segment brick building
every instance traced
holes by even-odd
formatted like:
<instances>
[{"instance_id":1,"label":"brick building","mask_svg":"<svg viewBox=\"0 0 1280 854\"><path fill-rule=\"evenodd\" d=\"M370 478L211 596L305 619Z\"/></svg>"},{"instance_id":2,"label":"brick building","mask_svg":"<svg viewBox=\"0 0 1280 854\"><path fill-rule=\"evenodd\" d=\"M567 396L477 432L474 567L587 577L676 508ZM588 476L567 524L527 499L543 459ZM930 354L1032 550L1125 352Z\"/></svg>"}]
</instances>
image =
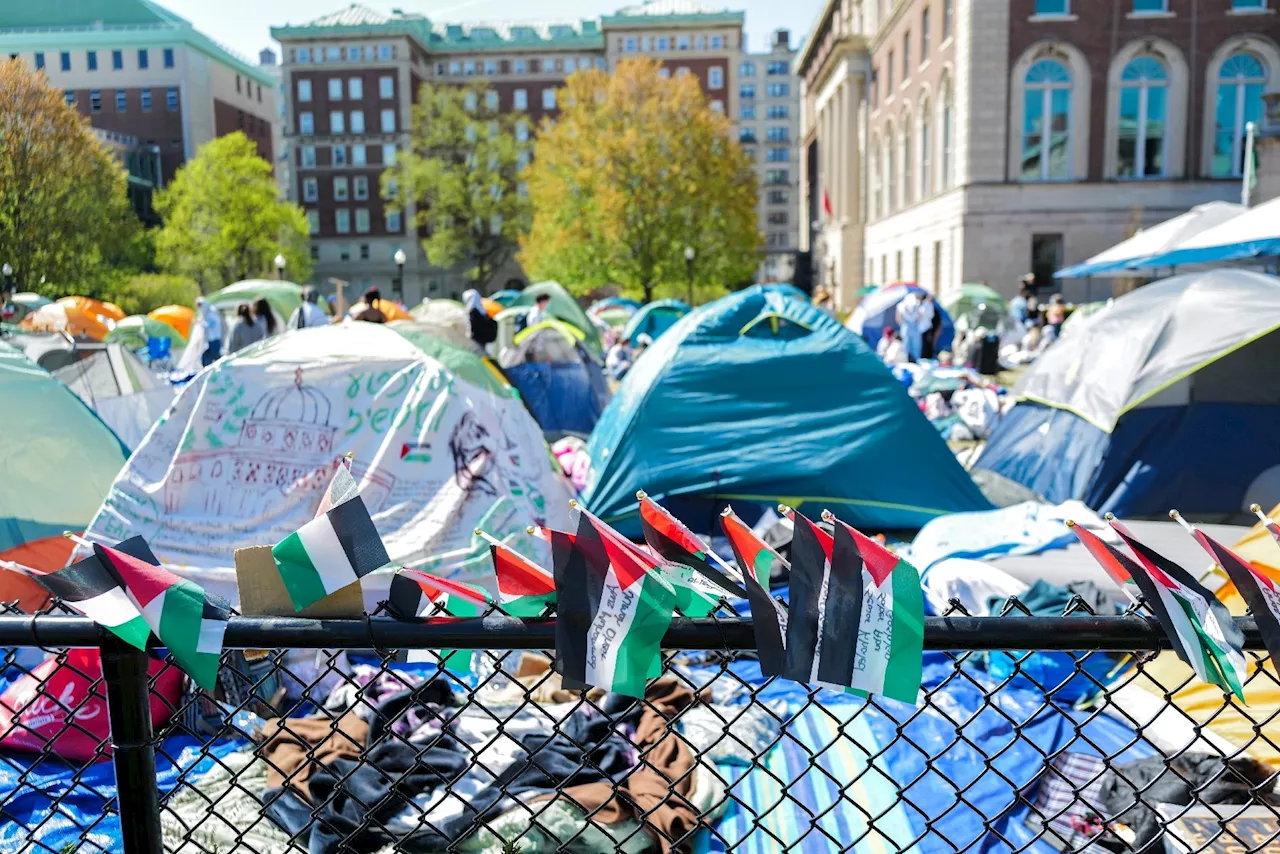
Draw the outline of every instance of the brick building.
<instances>
[{"instance_id":1,"label":"brick building","mask_svg":"<svg viewBox=\"0 0 1280 854\"><path fill-rule=\"evenodd\" d=\"M1245 123L1262 119L1264 93L1280 90L1280 20L1268 0L829 0L798 63L804 82L806 167L802 212L819 276L837 286L846 304L861 284L911 279L940 293L965 281L984 281L1008 294L1028 271L1048 290L1053 270L1085 259L1133 232L1207 201L1239 197ZM1101 297L1109 283L1063 282L1069 298ZM847 73L849 100L831 116L830 82ZM835 215L824 213L823 194L832 200Z\"/></svg>"},{"instance_id":2,"label":"brick building","mask_svg":"<svg viewBox=\"0 0 1280 854\"><path fill-rule=\"evenodd\" d=\"M59 0L55 2L0 4L0 51L38 68L98 130L108 135L126 163L159 155L159 185L170 181L178 167L206 141L240 129L255 141L262 156L272 163L279 148L276 94L271 76L198 32L186 20L147 0ZM123 151L121 141L130 141L137 151Z\"/></svg>"}]
</instances>

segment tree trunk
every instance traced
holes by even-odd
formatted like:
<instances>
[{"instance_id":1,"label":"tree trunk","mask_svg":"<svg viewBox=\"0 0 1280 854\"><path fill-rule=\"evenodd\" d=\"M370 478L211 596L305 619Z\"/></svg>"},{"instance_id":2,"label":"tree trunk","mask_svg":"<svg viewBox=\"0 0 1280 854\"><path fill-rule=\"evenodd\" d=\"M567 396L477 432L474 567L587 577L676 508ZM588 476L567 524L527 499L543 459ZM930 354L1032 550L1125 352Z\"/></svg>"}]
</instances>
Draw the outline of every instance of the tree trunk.
<instances>
[{"instance_id":1,"label":"tree trunk","mask_svg":"<svg viewBox=\"0 0 1280 854\"><path fill-rule=\"evenodd\" d=\"M644 304L648 304L652 302L653 294L653 283L645 283L642 285L644 293L644 298L643 300Z\"/></svg>"}]
</instances>

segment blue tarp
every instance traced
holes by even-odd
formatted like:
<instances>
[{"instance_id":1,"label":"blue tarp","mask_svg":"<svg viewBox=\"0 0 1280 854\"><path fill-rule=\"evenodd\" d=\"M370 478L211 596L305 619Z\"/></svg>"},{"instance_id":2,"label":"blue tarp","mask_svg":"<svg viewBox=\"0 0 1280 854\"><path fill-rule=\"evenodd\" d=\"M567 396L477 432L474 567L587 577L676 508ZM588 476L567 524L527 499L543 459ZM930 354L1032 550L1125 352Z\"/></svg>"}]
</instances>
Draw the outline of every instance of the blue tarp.
<instances>
[{"instance_id":1,"label":"blue tarp","mask_svg":"<svg viewBox=\"0 0 1280 854\"><path fill-rule=\"evenodd\" d=\"M623 339L631 341L634 345L636 336L647 333L654 341L690 311L689 305L681 300L673 299L665 299L650 303L638 309L625 326L622 335Z\"/></svg>"},{"instance_id":2,"label":"blue tarp","mask_svg":"<svg viewBox=\"0 0 1280 854\"><path fill-rule=\"evenodd\" d=\"M755 286L703 306L686 316L638 359L601 417L587 447L593 467L584 496L587 506L630 535L638 535L635 492L642 488L659 500L692 498L800 505L816 513L826 506L851 523L873 529L918 528L930 519L951 512L988 509L990 505L903 389L865 343L820 310L804 302Z\"/></svg>"},{"instance_id":3,"label":"blue tarp","mask_svg":"<svg viewBox=\"0 0 1280 854\"><path fill-rule=\"evenodd\" d=\"M898 305L909 293L926 294L925 290L914 285L899 284L880 288L862 298L848 322L848 328L859 335L874 348L882 336L885 326L897 326L896 311ZM954 342L955 330L953 319L938 301L934 299L934 307L941 319L941 327L936 344L936 351L950 350Z\"/></svg>"},{"instance_id":4,"label":"blue tarp","mask_svg":"<svg viewBox=\"0 0 1280 854\"><path fill-rule=\"evenodd\" d=\"M1215 263L1226 261L1280 255L1280 239L1269 239L1253 240L1218 246L1177 250L1135 262L1127 266L1133 269L1175 267L1192 264Z\"/></svg>"},{"instance_id":5,"label":"blue tarp","mask_svg":"<svg viewBox=\"0 0 1280 854\"><path fill-rule=\"evenodd\" d=\"M577 363L526 362L504 369L508 378L519 392L525 404L544 431L565 431L587 434L591 432L608 400L608 387L600 367L593 361L585 360Z\"/></svg>"}]
</instances>

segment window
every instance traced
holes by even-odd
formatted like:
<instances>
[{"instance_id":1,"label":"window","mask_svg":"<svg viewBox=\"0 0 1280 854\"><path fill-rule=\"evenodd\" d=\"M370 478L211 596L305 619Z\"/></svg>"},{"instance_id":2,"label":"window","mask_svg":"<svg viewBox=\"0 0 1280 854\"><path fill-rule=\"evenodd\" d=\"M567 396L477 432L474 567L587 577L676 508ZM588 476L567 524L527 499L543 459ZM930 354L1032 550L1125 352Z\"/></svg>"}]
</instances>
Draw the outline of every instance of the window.
<instances>
[{"instance_id":1,"label":"window","mask_svg":"<svg viewBox=\"0 0 1280 854\"><path fill-rule=\"evenodd\" d=\"M329 100L341 100L343 96L343 91L342 80L339 78L331 78L328 82L328 94Z\"/></svg>"},{"instance_id":2,"label":"window","mask_svg":"<svg viewBox=\"0 0 1280 854\"><path fill-rule=\"evenodd\" d=\"M523 59L516 59L513 64L513 70L515 74L522 75L526 73L526 61Z\"/></svg>"},{"instance_id":3,"label":"window","mask_svg":"<svg viewBox=\"0 0 1280 854\"><path fill-rule=\"evenodd\" d=\"M297 97L299 102L310 102L312 99L312 81L305 79L298 81L297 88Z\"/></svg>"},{"instance_id":4,"label":"window","mask_svg":"<svg viewBox=\"0 0 1280 854\"><path fill-rule=\"evenodd\" d=\"M1266 10L1266 0L1233 0L1232 7L1232 11L1243 11Z\"/></svg>"},{"instance_id":5,"label":"window","mask_svg":"<svg viewBox=\"0 0 1280 854\"><path fill-rule=\"evenodd\" d=\"M542 107L545 109L555 109L556 105L556 91L552 88L544 88L542 91Z\"/></svg>"},{"instance_id":6,"label":"window","mask_svg":"<svg viewBox=\"0 0 1280 854\"><path fill-rule=\"evenodd\" d=\"M941 190L950 189L954 181L953 158L953 147L954 143L953 132L953 107L950 86L943 88L942 101L940 112L942 156L940 178Z\"/></svg>"},{"instance_id":7,"label":"window","mask_svg":"<svg viewBox=\"0 0 1280 854\"><path fill-rule=\"evenodd\" d=\"M927 198L933 193L932 174L932 147L933 141L930 108L928 101L924 101L920 110L920 180L921 198Z\"/></svg>"},{"instance_id":8,"label":"window","mask_svg":"<svg viewBox=\"0 0 1280 854\"><path fill-rule=\"evenodd\" d=\"M1032 234L1031 271L1035 278L1036 287L1053 282L1053 273L1062 268L1063 248L1063 234Z\"/></svg>"},{"instance_id":9,"label":"window","mask_svg":"<svg viewBox=\"0 0 1280 854\"><path fill-rule=\"evenodd\" d=\"M1217 178L1242 175L1247 122L1253 122L1260 127L1264 111L1262 96L1267 80L1266 70L1258 59L1251 54L1239 52L1227 58L1218 71L1211 175Z\"/></svg>"},{"instance_id":10,"label":"window","mask_svg":"<svg viewBox=\"0 0 1280 854\"><path fill-rule=\"evenodd\" d=\"M891 129L887 135L885 149L885 215L892 213L897 207L896 180L896 136Z\"/></svg>"},{"instance_id":11,"label":"window","mask_svg":"<svg viewBox=\"0 0 1280 854\"><path fill-rule=\"evenodd\" d=\"M740 84L740 98L745 99L754 99L756 94L755 84Z\"/></svg>"},{"instance_id":12,"label":"window","mask_svg":"<svg viewBox=\"0 0 1280 854\"><path fill-rule=\"evenodd\" d=\"M1165 137L1167 121L1168 75L1164 65L1153 57L1143 56L1130 61L1122 71L1119 101L1117 168L1117 177L1162 177L1165 172Z\"/></svg>"},{"instance_id":13,"label":"window","mask_svg":"<svg viewBox=\"0 0 1280 854\"><path fill-rule=\"evenodd\" d=\"M396 114L394 109L383 109L380 114L380 128L382 132L387 133L396 131Z\"/></svg>"},{"instance_id":14,"label":"window","mask_svg":"<svg viewBox=\"0 0 1280 854\"><path fill-rule=\"evenodd\" d=\"M913 138L909 118L904 116L902 134L902 168L903 172L902 193L904 206L915 202L915 193L913 177L914 152L912 148Z\"/></svg>"},{"instance_id":15,"label":"window","mask_svg":"<svg viewBox=\"0 0 1280 854\"><path fill-rule=\"evenodd\" d=\"M475 112L477 105L477 94L473 91L468 91L464 93L464 109L468 112Z\"/></svg>"},{"instance_id":16,"label":"window","mask_svg":"<svg viewBox=\"0 0 1280 854\"><path fill-rule=\"evenodd\" d=\"M667 37L658 37L656 41L656 50L660 52L664 52L668 50L669 41Z\"/></svg>"},{"instance_id":17,"label":"window","mask_svg":"<svg viewBox=\"0 0 1280 854\"><path fill-rule=\"evenodd\" d=\"M364 114L363 111L352 111L350 115L350 132L356 134L361 134L365 132Z\"/></svg>"},{"instance_id":18,"label":"window","mask_svg":"<svg viewBox=\"0 0 1280 854\"><path fill-rule=\"evenodd\" d=\"M689 50L691 46L689 37L686 34L678 37L676 42L678 50L684 51Z\"/></svg>"},{"instance_id":19,"label":"window","mask_svg":"<svg viewBox=\"0 0 1280 854\"><path fill-rule=\"evenodd\" d=\"M333 46L325 49L325 59L329 62L340 62L342 59L343 52L341 47Z\"/></svg>"},{"instance_id":20,"label":"window","mask_svg":"<svg viewBox=\"0 0 1280 854\"><path fill-rule=\"evenodd\" d=\"M922 12L921 23L921 63L929 61L931 49L931 32L930 25L931 23L930 10L927 6Z\"/></svg>"},{"instance_id":21,"label":"window","mask_svg":"<svg viewBox=\"0 0 1280 854\"><path fill-rule=\"evenodd\" d=\"M1167 0L1134 0L1133 9L1134 14L1153 13L1161 13L1166 11L1166 4Z\"/></svg>"},{"instance_id":22,"label":"window","mask_svg":"<svg viewBox=\"0 0 1280 854\"><path fill-rule=\"evenodd\" d=\"M476 63L473 61L465 61L463 67L465 76L474 76L476 72Z\"/></svg>"},{"instance_id":23,"label":"window","mask_svg":"<svg viewBox=\"0 0 1280 854\"><path fill-rule=\"evenodd\" d=\"M754 105L744 105L740 107L740 120L752 120L756 118L756 109Z\"/></svg>"},{"instance_id":24,"label":"window","mask_svg":"<svg viewBox=\"0 0 1280 854\"><path fill-rule=\"evenodd\" d=\"M144 88L140 90L140 107L142 112L146 113L152 111L152 91L148 88Z\"/></svg>"},{"instance_id":25,"label":"window","mask_svg":"<svg viewBox=\"0 0 1280 854\"><path fill-rule=\"evenodd\" d=\"M714 35L710 37L710 46L712 50L719 50L724 48L724 37L720 35Z\"/></svg>"},{"instance_id":26,"label":"window","mask_svg":"<svg viewBox=\"0 0 1280 854\"><path fill-rule=\"evenodd\" d=\"M177 87L170 87L166 89L166 109L170 112L176 112L179 108L179 91Z\"/></svg>"},{"instance_id":27,"label":"window","mask_svg":"<svg viewBox=\"0 0 1280 854\"><path fill-rule=\"evenodd\" d=\"M62 72L67 72L71 70L71 54L68 52L60 52L60 68Z\"/></svg>"},{"instance_id":28,"label":"window","mask_svg":"<svg viewBox=\"0 0 1280 854\"><path fill-rule=\"evenodd\" d=\"M235 82L237 94L240 94L242 91L242 80L240 75L236 75Z\"/></svg>"},{"instance_id":29,"label":"window","mask_svg":"<svg viewBox=\"0 0 1280 854\"><path fill-rule=\"evenodd\" d=\"M496 61L492 60L486 60L484 63L484 74L489 77L496 76L497 72L497 68Z\"/></svg>"},{"instance_id":30,"label":"window","mask_svg":"<svg viewBox=\"0 0 1280 854\"><path fill-rule=\"evenodd\" d=\"M360 78L350 78L348 81L348 97L353 100L358 100L363 98L363 80Z\"/></svg>"},{"instance_id":31,"label":"window","mask_svg":"<svg viewBox=\"0 0 1280 854\"><path fill-rule=\"evenodd\" d=\"M725 110L724 102L718 99L714 99L709 102L709 106L712 111L722 115L724 114Z\"/></svg>"},{"instance_id":32,"label":"window","mask_svg":"<svg viewBox=\"0 0 1280 854\"><path fill-rule=\"evenodd\" d=\"M771 97L787 97L789 94L789 84L785 83L769 83L767 89L767 94Z\"/></svg>"},{"instance_id":33,"label":"window","mask_svg":"<svg viewBox=\"0 0 1280 854\"><path fill-rule=\"evenodd\" d=\"M498 121L489 121L487 124L487 134L488 138L495 138L498 134Z\"/></svg>"},{"instance_id":34,"label":"window","mask_svg":"<svg viewBox=\"0 0 1280 854\"><path fill-rule=\"evenodd\" d=\"M396 145L393 143L387 143L382 145L382 162L384 166L390 166L395 164L396 160Z\"/></svg>"},{"instance_id":35,"label":"window","mask_svg":"<svg viewBox=\"0 0 1280 854\"><path fill-rule=\"evenodd\" d=\"M435 72L437 76L445 76L447 73L448 64L445 62L437 62L435 68Z\"/></svg>"},{"instance_id":36,"label":"window","mask_svg":"<svg viewBox=\"0 0 1280 854\"><path fill-rule=\"evenodd\" d=\"M384 196L389 200L393 200L397 198L398 194L398 186L396 180L393 178L389 178L387 182L386 189Z\"/></svg>"},{"instance_id":37,"label":"window","mask_svg":"<svg viewBox=\"0 0 1280 854\"><path fill-rule=\"evenodd\" d=\"M756 71L756 67L754 62L747 61L740 64L740 76L745 77L750 77L755 76Z\"/></svg>"},{"instance_id":38,"label":"window","mask_svg":"<svg viewBox=\"0 0 1280 854\"><path fill-rule=\"evenodd\" d=\"M882 191L882 178L879 141L873 138L870 150L871 156L869 181L870 179L870 217L873 221L879 218L881 214ZM869 277L874 278L873 272Z\"/></svg>"},{"instance_id":39,"label":"window","mask_svg":"<svg viewBox=\"0 0 1280 854\"><path fill-rule=\"evenodd\" d=\"M789 204L789 192L785 190L770 190L767 195L767 201L771 204Z\"/></svg>"},{"instance_id":40,"label":"window","mask_svg":"<svg viewBox=\"0 0 1280 854\"><path fill-rule=\"evenodd\" d=\"M379 97L385 99L389 99L394 97L394 78L391 76L381 76L379 79Z\"/></svg>"},{"instance_id":41,"label":"window","mask_svg":"<svg viewBox=\"0 0 1280 854\"><path fill-rule=\"evenodd\" d=\"M895 262L895 278L898 282L903 280L903 258L902 251L898 250L896 253Z\"/></svg>"},{"instance_id":42,"label":"window","mask_svg":"<svg viewBox=\"0 0 1280 854\"><path fill-rule=\"evenodd\" d=\"M770 105L767 109L766 117L772 120L785 119L789 118L789 107L786 105Z\"/></svg>"},{"instance_id":43,"label":"window","mask_svg":"<svg viewBox=\"0 0 1280 854\"><path fill-rule=\"evenodd\" d=\"M345 262L351 260L351 246L348 244L341 244L339 247L339 260ZM346 210L340 213L347 214Z\"/></svg>"},{"instance_id":44,"label":"window","mask_svg":"<svg viewBox=\"0 0 1280 854\"><path fill-rule=\"evenodd\" d=\"M789 162L790 149L775 147L767 150L766 160L769 162Z\"/></svg>"},{"instance_id":45,"label":"window","mask_svg":"<svg viewBox=\"0 0 1280 854\"><path fill-rule=\"evenodd\" d=\"M303 191L302 193L304 202L314 202L318 200L318 182L316 178L312 177L308 177L303 180Z\"/></svg>"},{"instance_id":46,"label":"window","mask_svg":"<svg viewBox=\"0 0 1280 854\"><path fill-rule=\"evenodd\" d=\"M163 48L163 68L170 69L174 67L174 50L171 48ZM300 61L306 61L301 59L301 55L304 49L300 51Z\"/></svg>"},{"instance_id":47,"label":"window","mask_svg":"<svg viewBox=\"0 0 1280 854\"><path fill-rule=\"evenodd\" d=\"M76 96L75 91L71 89L67 89L64 93L65 102L69 106L76 106Z\"/></svg>"},{"instance_id":48,"label":"window","mask_svg":"<svg viewBox=\"0 0 1280 854\"><path fill-rule=\"evenodd\" d=\"M385 215L385 227L387 232L392 233L399 233L401 230L401 214L397 211L387 211Z\"/></svg>"},{"instance_id":49,"label":"window","mask_svg":"<svg viewBox=\"0 0 1280 854\"><path fill-rule=\"evenodd\" d=\"M329 131L333 134L341 134L346 132L345 114L340 111L331 111L329 118Z\"/></svg>"},{"instance_id":50,"label":"window","mask_svg":"<svg viewBox=\"0 0 1280 854\"><path fill-rule=\"evenodd\" d=\"M756 142L757 140L756 130L751 127L741 127L739 130L739 143L747 143Z\"/></svg>"},{"instance_id":51,"label":"window","mask_svg":"<svg viewBox=\"0 0 1280 854\"><path fill-rule=\"evenodd\" d=\"M334 146L331 150L331 157L332 165L336 167L344 167L348 165L347 156L347 151L346 146Z\"/></svg>"},{"instance_id":52,"label":"window","mask_svg":"<svg viewBox=\"0 0 1280 854\"><path fill-rule=\"evenodd\" d=\"M1064 16L1069 13L1069 0L1035 0L1035 15L1047 15Z\"/></svg>"},{"instance_id":53,"label":"window","mask_svg":"<svg viewBox=\"0 0 1280 854\"><path fill-rule=\"evenodd\" d=\"M149 68L149 53L147 49L143 48L138 50L137 54L138 64L138 68L144 70ZM43 67L42 62L39 67Z\"/></svg>"},{"instance_id":54,"label":"window","mask_svg":"<svg viewBox=\"0 0 1280 854\"><path fill-rule=\"evenodd\" d=\"M565 74L570 74L574 72L576 66L574 57L569 57L564 59L563 66Z\"/></svg>"},{"instance_id":55,"label":"window","mask_svg":"<svg viewBox=\"0 0 1280 854\"><path fill-rule=\"evenodd\" d=\"M92 71L96 71L98 67L96 51L86 51L87 70Z\"/></svg>"},{"instance_id":56,"label":"window","mask_svg":"<svg viewBox=\"0 0 1280 854\"><path fill-rule=\"evenodd\" d=\"M348 179L345 177L335 177L333 180L333 196L335 201L347 201L349 196L349 190Z\"/></svg>"},{"instance_id":57,"label":"window","mask_svg":"<svg viewBox=\"0 0 1280 854\"><path fill-rule=\"evenodd\" d=\"M97 113L101 111L101 91L97 89L92 89L90 92L90 107L92 113Z\"/></svg>"},{"instance_id":58,"label":"window","mask_svg":"<svg viewBox=\"0 0 1280 854\"><path fill-rule=\"evenodd\" d=\"M453 61L449 63L449 74L453 76L457 76L461 75L462 66L460 61Z\"/></svg>"},{"instance_id":59,"label":"window","mask_svg":"<svg viewBox=\"0 0 1280 854\"><path fill-rule=\"evenodd\" d=\"M1066 179L1070 173L1070 119L1071 81L1067 68L1057 60L1045 59L1035 63L1028 72L1025 81L1021 176L1023 180L1043 180Z\"/></svg>"},{"instance_id":60,"label":"window","mask_svg":"<svg viewBox=\"0 0 1280 854\"><path fill-rule=\"evenodd\" d=\"M350 232L350 211L347 209L337 209L335 212L335 229L338 234L346 234Z\"/></svg>"},{"instance_id":61,"label":"window","mask_svg":"<svg viewBox=\"0 0 1280 854\"><path fill-rule=\"evenodd\" d=\"M312 209L306 210L306 215L309 226L309 230L311 234L318 234L320 231L320 218L319 211ZM313 252L319 248L312 246Z\"/></svg>"},{"instance_id":62,"label":"window","mask_svg":"<svg viewBox=\"0 0 1280 854\"><path fill-rule=\"evenodd\" d=\"M123 70L123 50L112 50L112 70Z\"/></svg>"},{"instance_id":63,"label":"window","mask_svg":"<svg viewBox=\"0 0 1280 854\"><path fill-rule=\"evenodd\" d=\"M624 52L633 53L637 51L637 40L633 37L627 37L624 42Z\"/></svg>"},{"instance_id":64,"label":"window","mask_svg":"<svg viewBox=\"0 0 1280 854\"><path fill-rule=\"evenodd\" d=\"M367 234L370 230L370 214L368 208L358 208L355 212L356 233ZM362 247L363 260L367 260L367 247Z\"/></svg>"},{"instance_id":65,"label":"window","mask_svg":"<svg viewBox=\"0 0 1280 854\"><path fill-rule=\"evenodd\" d=\"M515 137L517 141L523 142L528 140L529 136L529 130L528 123L524 121L518 121L515 126Z\"/></svg>"},{"instance_id":66,"label":"window","mask_svg":"<svg viewBox=\"0 0 1280 854\"><path fill-rule=\"evenodd\" d=\"M378 59L381 61L387 61L394 58L394 46L387 44L382 44L378 46Z\"/></svg>"},{"instance_id":67,"label":"window","mask_svg":"<svg viewBox=\"0 0 1280 854\"><path fill-rule=\"evenodd\" d=\"M885 68L887 77L886 84L886 99L892 97L893 93L895 60L892 49L887 56L887 60L885 64Z\"/></svg>"},{"instance_id":68,"label":"window","mask_svg":"<svg viewBox=\"0 0 1280 854\"><path fill-rule=\"evenodd\" d=\"M123 113L127 111L127 91L123 89L117 89L114 93L114 100L115 112L119 113Z\"/></svg>"},{"instance_id":69,"label":"window","mask_svg":"<svg viewBox=\"0 0 1280 854\"><path fill-rule=\"evenodd\" d=\"M523 89L518 89L513 91L513 108L519 110L525 110L528 106L528 99L527 90Z\"/></svg>"},{"instance_id":70,"label":"window","mask_svg":"<svg viewBox=\"0 0 1280 854\"><path fill-rule=\"evenodd\" d=\"M296 56L297 56L297 62L301 64L305 64L310 62L310 50L304 47L302 48L298 48Z\"/></svg>"},{"instance_id":71,"label":"window","mask_svg":"<svg viewBox=\"0 0 1280 854\"><path fill-rule=\"evenodd\" d=\"M499 106L499 96L496 91L490 90L485 93L485 105L487 110L492 111L498 110Z\"/></svg>"},{"instance_id":72,"label":"window","mask_svg":"<svg viewBox=\"0 0 1280 854\"><path fill-rule=\"evenodd\" d=\"M301 147L301 164L303 168L315 168L317 164L316 153L316 148L312 145L306 145Z\"/></svg>"},{"instance_id":73,"label":"window","mask_svg":"<svg viewBox=\"0 0 1280 854\"><path fill-rule=\"evenodd\" d=\"M688 67L681 67L677 68L676 75L677 78L682 78L688 76L689 72Z\"/></svg>"},{"instance_id":74,"label":"window","mask_svg":"<svg viewBox=\"0 0 1280 854\"><path fill-rule=\"evenodd\" d=\"M757 150L753 147L743 148L743 151L747 158L753 161L753 162L757 160Z\"/></svg>"},{"instance_id":75,"label":"window","mask_svg":"<svg viewBox=\"0 0 1280 854\"><path fill-rule=\"evenodd\" d=\"M772 126L767 129L767 140L771 142L785 142L789 140L789 128L785 126Z\"/></svg>"},{"instance_id":76,"label":"window","mask_svg":"<svg viewBox=\"0 0 1280 854\"><path fill-rule=\"evenodd\" d=\"M902 61L903 63L903 80L906 81L910 76L911 67L910 64L910 50L911 46L910 31L904 32L902 49L903 53Z\"/></svg>"},{"instance_id":77,"label":"window","mask_svg":"<svg viewBox=\"0 0 1280 854\"><path fill-rule=\"evenodd\" d=\"M772 211L767 214L767 223L773 225L785 225L788 221L788 215L786 211Z\"/></svg>"},{"instance_id":78,"label":"window","mask_svg":"<svg viewBox=\"0 0 1280 854\"><path fill-rule=\"evenodd\" d=\"M713 90L718 90L723 88L723 68L716 66L708 69L708 87Z\"/></svg>"},{"instance_id":79,"label":"window","mask_svg":"<svg viewBox=\"0 0 1280 854\"><path fill-rule=\"evenodd\" d=\"M522 170L527 167L530 161L530 152L526 149L522 149L517 156L517 169Z\"/></svg>"},{"instance_id":80,"label":"window","mask_svg":"<svg viewBox=\"0 0 1280 854\"><path fill-rule=\"evenodd\" d=\"M770 61L767 65L766 74L772 76L785 75L789 73L789 63L786 61Z\"/></svg>"},{"instance_id":81,"label":"window","mask_svg":"<svg viewBox=\"0 0 1280 854\"><path fill-rule=\"evenodd\" d=\"M356 166L363 166L367 165L367 153L365 144L351 146L351 165Z\"/></svg>"},{"instance_id":82,"label":"window","mask_svg":"<svg viewBox=\"0 0 1280 854\"><path fill-rule=\"evenodd\" d=\"M657 74L660 79L668 79L670 76L670 70L664 66L659 68Z\"/></svg>"}]
</instances>

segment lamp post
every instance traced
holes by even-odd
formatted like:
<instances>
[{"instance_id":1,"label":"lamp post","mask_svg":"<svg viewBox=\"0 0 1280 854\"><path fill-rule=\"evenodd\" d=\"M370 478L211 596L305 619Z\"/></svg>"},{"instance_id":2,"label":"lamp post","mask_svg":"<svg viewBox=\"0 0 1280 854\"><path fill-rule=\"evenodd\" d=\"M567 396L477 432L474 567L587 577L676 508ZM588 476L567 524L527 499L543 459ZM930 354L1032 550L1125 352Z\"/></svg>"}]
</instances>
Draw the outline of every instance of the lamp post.
<instances>
[{"instance_id":1,"label":"lamp post","mask_svg":"<svg viewBox=\"0 0 1280 854\"><path fill-rule=\"evenodd\" d=\"M274 259L277 275L277 280L283 280L283 273L286 266L286 258L281 254L277 254Z\"/></svg>"},{"instance_id":2,"label":"lamp post","mask_svg":"<svg viewBox=\"0 0 1280 854\"><path fill-rule=\"evenodd\" d=\"M691 308L694 304L694 295L693 264L695 259L696 253L692 246L686 246L684 249L684 256L686 263L686 268L689 302Z\"/></svg>"},{"instance_id":3,"label":"lamp post","mask_svg":"<svg viewBox=\"0 0 1280 854\"><path fill-rule=\"evenodd\" d=\"M397 278L393 290L399 298L403 299L403 272L407 257L403 249L398 249L395 253L394 258L397 268Z\"/></svg>"},{"instance_id":4,"label":"lamp post","mask_svg":"<svg viewBox=\"0 0 1280 854\"><path fill-rule=\"evenodd\" d=\"M11 278L13 274L13 267L6 261L0 269L3 275L3 282L4 290L7 291L11 290Z\"/></svg>"}]
</instances>

